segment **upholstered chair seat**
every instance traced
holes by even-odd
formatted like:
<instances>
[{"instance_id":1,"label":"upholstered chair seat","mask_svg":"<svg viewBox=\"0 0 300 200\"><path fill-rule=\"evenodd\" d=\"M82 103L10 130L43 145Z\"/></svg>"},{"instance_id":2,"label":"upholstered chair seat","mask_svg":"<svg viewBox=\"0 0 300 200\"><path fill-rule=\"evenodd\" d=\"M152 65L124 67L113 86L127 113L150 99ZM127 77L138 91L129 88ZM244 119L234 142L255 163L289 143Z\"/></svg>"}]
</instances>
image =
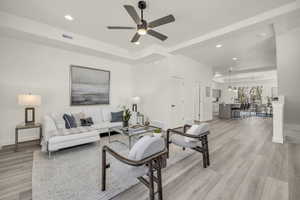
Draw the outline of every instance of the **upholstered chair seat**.
<instances>
[{"instance_id":1,"label":"upholstered chair seat","mask_svg":"<svg viewBox=\"0 0 300 200\"><path fill-rule=\"evenodd\" d=\"M145 185L149 188L149 192L150 200L154 200L154 188L155 190L154 184L156 181L157 185L158 200L162 200L162 191L161 170L164 166L165 160L167 157L167 151L164 139L162 137L148 136L144 136L136 142L132 148L127 156L119 154L111 149L107 146L103 146L102 157L102 190L104 191L106 188L106 167L108 166L106 163L106 152L111 154L115 158L128 167L126 167L128 176L136 178ZM143 177L147 176L148 180ZM153 174L156 172L156 176Z\"/></svg>"},{"instance_id":2,"label":"upholstered chair seat","mask_svg":"<svg viewBox=\"0 0 300 200\"><path fill-rule=\"evenodd\" d=\"M171 142L176 145L182 147L189 148L193 148L197 146L198 144L199 146L199 141L186 141L184 137L185 136L176 135L172 135L171 138Z\"/></svg>"},{"instance_id":3,"label":"upholstered chair seat","mask_svg":"<svg viewBox=\"0 0 300 200\"><path fill-rule=\"evenodd\" d=\"M183 148L184 151L186 147L187 148L192 149L201 153L202 153L203 157L203 167L205 168L210 165L209 155L208 144L207 136L209 133L209 127L207 123L201 123L203 124L195 125L186 125L184 126L184 130L183 132L176 129L168 129L167 134L167 147L169 152L169 144L175 144L175 145Z\"/></svg>"}]
</instances>

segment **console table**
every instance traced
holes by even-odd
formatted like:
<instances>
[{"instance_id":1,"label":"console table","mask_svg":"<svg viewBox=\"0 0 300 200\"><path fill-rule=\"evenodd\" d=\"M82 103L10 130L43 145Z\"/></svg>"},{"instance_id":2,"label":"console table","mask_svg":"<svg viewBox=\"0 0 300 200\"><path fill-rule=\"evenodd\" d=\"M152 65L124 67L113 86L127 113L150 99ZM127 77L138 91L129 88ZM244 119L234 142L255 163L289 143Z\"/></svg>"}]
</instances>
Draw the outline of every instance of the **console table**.
<instances>
[{"instance_id":1,"label":"console table","mask_svg":"<svg viewBox=\"0 0 300 200\"><path fill-rule=\"evenodd\" d=\"M39 128L39 134L40 132L39 139L39 143L41 142L42 134L42 124L38 123L30 124L26 124L22 123L24 124L20 124L16 126L15 131L15 151L19 150L18 149L19 140L18 142L19 136L19 130L30 129Z\"/></svg>"}]
</instances>

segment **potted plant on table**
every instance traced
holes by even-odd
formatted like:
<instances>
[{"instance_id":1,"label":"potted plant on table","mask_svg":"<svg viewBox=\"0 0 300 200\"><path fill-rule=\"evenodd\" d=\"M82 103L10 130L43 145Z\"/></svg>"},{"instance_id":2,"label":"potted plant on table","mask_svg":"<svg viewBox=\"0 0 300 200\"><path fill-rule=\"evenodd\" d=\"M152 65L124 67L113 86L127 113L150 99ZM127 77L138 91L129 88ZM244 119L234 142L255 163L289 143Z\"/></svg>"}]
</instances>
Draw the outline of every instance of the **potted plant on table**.
<instances>
[{"instance_id":1,"label":"potted plant on table","mask_svg":"<svg viewBox=\"0 0 300 200\"><path fill-rule=\"evenodd\" d=\"M162 136L162 132L161 128L158 128L154 130L154 136L161 137Z\"/></svg>"},{"instance_id":2,"label":"potted plant on table","mask_svg":"<svg viewBox=\"0 0 300 200\"><path fill-rule=\"evenodd\" d=\"M125 107L124 105L124 109L123 107L124 110L123 115L123 127L128 127L129 125L129 121L131 117L132 114L131 113L130 109Z\"/></svg>"}]
</instances>

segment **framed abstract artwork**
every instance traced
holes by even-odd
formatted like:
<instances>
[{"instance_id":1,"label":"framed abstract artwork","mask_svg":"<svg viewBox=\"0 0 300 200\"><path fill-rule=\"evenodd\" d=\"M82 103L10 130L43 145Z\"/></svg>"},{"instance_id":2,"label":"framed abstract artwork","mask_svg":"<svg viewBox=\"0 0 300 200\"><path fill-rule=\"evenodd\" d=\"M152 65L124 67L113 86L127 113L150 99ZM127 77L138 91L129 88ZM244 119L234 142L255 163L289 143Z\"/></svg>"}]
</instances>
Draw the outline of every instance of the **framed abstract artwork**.
<instances>
[{"instance_id":1,"label":"framed abstract artwork","mask_svg":"<svg viewBox=\"0 0 300 200\"><path fill-rule=\"evenodd\" d=\"M86 67L71 65L70 68L70 106L91 105L95 105L110 104L110 71Z\"/></svg>"}]
</instances>

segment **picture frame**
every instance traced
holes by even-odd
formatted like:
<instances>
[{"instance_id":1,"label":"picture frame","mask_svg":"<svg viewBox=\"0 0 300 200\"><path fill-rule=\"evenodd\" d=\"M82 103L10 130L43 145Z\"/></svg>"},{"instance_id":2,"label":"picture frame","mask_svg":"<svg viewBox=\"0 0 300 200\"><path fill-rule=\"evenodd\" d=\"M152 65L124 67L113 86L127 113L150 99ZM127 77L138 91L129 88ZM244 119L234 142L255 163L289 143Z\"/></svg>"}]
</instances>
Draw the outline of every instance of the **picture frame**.
<instances>
[{"instance_id":1,"label":"picture frame","mask_svg":"<svg viewBox=\"0 0 300 200\"><path fill-rule=\"evenodd\" d=\"M70 68L70 106L76 106L99 105L110 105L110 71L96 68L80 66L76 65L71 65Z\"/></svg>"}]
</instances>

